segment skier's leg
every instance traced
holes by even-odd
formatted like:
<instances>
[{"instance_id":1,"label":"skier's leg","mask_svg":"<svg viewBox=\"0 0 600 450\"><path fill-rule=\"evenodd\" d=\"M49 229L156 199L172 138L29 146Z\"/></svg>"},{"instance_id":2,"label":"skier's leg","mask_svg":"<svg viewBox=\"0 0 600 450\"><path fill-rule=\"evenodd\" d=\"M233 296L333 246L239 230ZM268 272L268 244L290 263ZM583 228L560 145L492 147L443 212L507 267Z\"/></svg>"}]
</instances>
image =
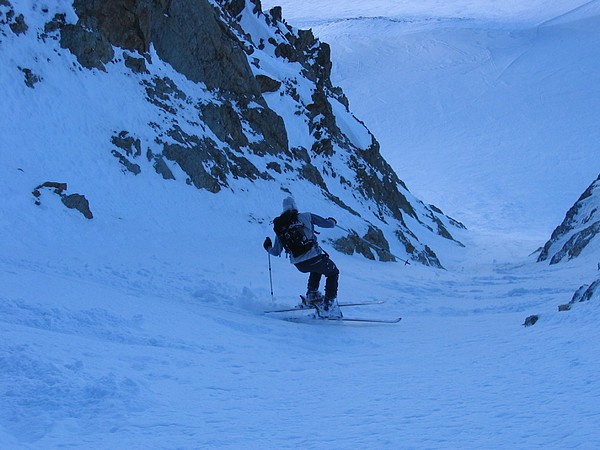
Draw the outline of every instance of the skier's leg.
<instances>
[{"instance_id":1,"label":"skier's leg","mask_svg":"<svg viewBox=\"0 0 600 450\"><path fill-rule=\"evenodd\" d=\"M310 291L318 291L319 289L320 283L322 276L322 274L318 272L310 272L309 278L308 279L307 290Z\"/></svg>"},{"instance_id":2,"label":"skier's leg","mask_svg":"<svg viewBox=\"0 0 600 450\"><path fill-rule=\"evenodd\" d=\"M296 264L297 269L304 273L310 273L308 284L308 290L314 290L318 289L322 275L326 276L325 296L328 298L337 298L337 293L338 285L339 271L331 259L326 255L321 255L321 256Z\"/></svg>"},{"instance_id":3,"label":"skier's leg","mask_svg":"<svg viewBox=\"0 0 600 450\"><path fill-rule=\"evenodd\" d=\"M315 286L314 283L318 278L319 282L322 275L326 276L325 291L325 296L322 302L313 303L317 310L317 314L321 317L336 318L341 318L342 314L336 301L338 287L339 271L336 266L326 254L321 256L295 265L302 273L310 272L309 281L309 289ZM312 290L310 294L314 293Z\"/></svg>"},{"instance_id":4,"label":"skier's leg","mask_svg":"<svg viewBox=\"0 0 600 450\"><path fill-rule=\"evenodd\" d=\"M316 302L322 301L323 295L319 291L319 287L322 276L318 271L314 271L315 263L320 257L309 260L295 264L298 270L303 273L309 273L306 296L304 298L302 302L302 306L312 306Z\"/></svg>"},{"instance_id":5,"label":"skier's leg","mask_svg":"<svg viewBox=\"0 0 600 450\"><path fill-rule=\"evenodd\" d=\"M325 265L325 270L323 274L326 276L325 291L325 298L328 299L332 299L332 300L337 298L338 285L339 277L339 271L333 261L328 258Z\"/></svg>"}]
</instances>

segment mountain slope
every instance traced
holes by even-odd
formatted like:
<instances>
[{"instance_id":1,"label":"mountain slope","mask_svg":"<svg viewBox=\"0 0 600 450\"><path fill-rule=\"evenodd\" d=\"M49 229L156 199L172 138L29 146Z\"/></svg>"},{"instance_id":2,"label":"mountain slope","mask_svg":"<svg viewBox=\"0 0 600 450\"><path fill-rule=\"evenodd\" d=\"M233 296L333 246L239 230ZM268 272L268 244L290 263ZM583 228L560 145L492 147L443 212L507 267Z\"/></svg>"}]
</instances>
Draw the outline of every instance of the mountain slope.
<instances>
[{"instance_id":1,"label":"mountain slope","mask_svg":"<svg viewBox=\"0 0 600 450\"><path fill-rule=\"evenodd\" d=\"M3 82L15 94L4 103L3 112L21 111L7 131L10 146L41 161L51 152L71 152L58 128L73 124L70 141L77 140L79 147L95 148L94 152L68 156L76 166L103 164L106 171L120 166L127 177L149 172L167 180L183 181L199 189L214 192L268 191L268 211L243 210L247 217L260 217L260 223L277 213L281 197L293 193L303 208L324 207L353 231L350 236L337 232L335 247L345 252L359 251L358 234L393 252L425 264L442 267L432 248L449 245L459 246L452 235L463 227L414 197L379 153L379 144L366 127L351 114L344 94L330 83L329 47L307 32L287 26L277 9L263 15L259 2L146 2L134 0L99 2L76 0L72 6L65 0L49 7L3 2ZM68 169L56 167L63 178L56 178L50 164L39 172L29 191L47 181L74 184L78 181ZM30 167L16 158L8 166L31 173ZM79 184L80 195L88 195L95 188ZM84 184L97 183L97 176L89 171ZM36 122L35 137L26 131ZM360 251L370 258L374 257L369 249ZM247 208L240 195L240 209ZM52 121L46 105L52 105ZM19 55L9 49L23 49Z\"/></svg>"}]
</instances>

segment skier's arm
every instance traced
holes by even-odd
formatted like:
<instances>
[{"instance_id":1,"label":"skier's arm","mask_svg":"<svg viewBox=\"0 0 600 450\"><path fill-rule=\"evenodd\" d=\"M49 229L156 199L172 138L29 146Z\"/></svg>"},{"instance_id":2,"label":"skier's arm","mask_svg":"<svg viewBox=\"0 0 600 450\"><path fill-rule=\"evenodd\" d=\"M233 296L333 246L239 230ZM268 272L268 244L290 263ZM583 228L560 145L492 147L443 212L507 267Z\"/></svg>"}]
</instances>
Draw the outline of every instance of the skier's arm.
<instances>
[{"instance_id":1,"label":"skier's arm","mask_svg":"<svg viewBox=\"0 0 600 450\"><path fill-rule=\"evenodd\" d=\"M311 222L315 225L324 228L333 228L335 227L337 223L335 219L331 218L331 217L326 219L318 215L314 214L311 213Z\"/></svg>"},{"instance_id":2,"label":"skier's arm","mask_svg":"<svg viewBox=\"0 0 600 450\"><path fill-rule=\"evenodd\" d=\"M271 247L270 253L275 256L279 256L282 252L283 251L283 247L277 237L276 236L273 245L272 249Z\"/></svg>"},{"instance_id":3,"label":"skier's arm","mask_svg":"<svg viewBox=\"0 0 600 450\"><path fill-rule=\"evenodd\" d=\"M275 237L275 239L271 247L267 249L265 246L265 248L271 255L278 256L282 253L283 249L282 245L277 237Z\"/></svg>"}]
</instances>

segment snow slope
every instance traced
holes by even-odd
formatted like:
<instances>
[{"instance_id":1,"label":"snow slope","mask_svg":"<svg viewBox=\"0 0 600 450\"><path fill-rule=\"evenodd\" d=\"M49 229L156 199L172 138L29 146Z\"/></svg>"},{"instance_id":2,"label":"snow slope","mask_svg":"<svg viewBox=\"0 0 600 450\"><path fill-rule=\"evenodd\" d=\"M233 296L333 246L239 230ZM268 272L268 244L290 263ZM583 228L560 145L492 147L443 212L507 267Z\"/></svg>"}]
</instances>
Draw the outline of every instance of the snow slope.
<instances>
[{"instance_id":1,"label":"snow slope","mask_svg":"<svg viewBox=\"0 0 600 450\"><path fill-rule=\"evenodd\" d=\"M4 287L0 309L3 340L0 346L3 376L0 385L3 398L0 414L2 448L299 448L539 448L596 448L600 443L597 423L600 386L596 375L600 365L593 349L600 336L597 325L598 301L590 301L566 313L556 313L556 305L569 299L575 285L592 274L581 265L560 271L541 265L480 267L464 273L451 273L380 263L365 264L351 257L335 257L342 272L343 293L346 298L384 298L386 305L346 310L346 315L378 317L402 314L403 322L390 326L351 326L326 323L292 323L257 314L263 308L290 304L289 288L300 290L298 275L279 261L273 263L276 303L269 303L265 267L244 270L231 264L211 272L198 258L195 269L167 260L132 260L114 257L107 265L39 262L2 258L1 282ZM524 317L534 312L542 319L532 328L521 327ZM226 283L220 281L224 272L232 278Z\"/></svg>"},{"instance_id":2,"label":"snow slope","mask_svg":"<svg viewBox=\"0 0 600 450\"><path fill-rule=\"evenodd\" d=\"M568 302L576 288L597 278L597 253L583 253L579 258L559 265L536 264L520 232L535 243L540 232L508 225L501 245L473 245L482 241L471 233L460 237L468 248L453 257L447 271L371 261L330 252L341 270L340 300L383 299L386 304L345 310L347 317L404 317L399 325L382 326L311 322L295 324L261 312L265 309L293 305L306 280L283 259L271 259L274 296L270 294L268 260L260 244L271 228L264 217L275 213L281 195L259 182L247 185L249 189L215 195L144 172L133 178L114 169L112 156L86 145L98 133L117 128L118 97L95 101L105 88L89 92L72 72L47 69L41 90L67 79L73 96L56 105L42 94L32 106L35 123L21 110L10 111L10 120L2 120L0 230L0 447L4 449L94 448L304 448L311 449L382 448L599 448L600 383L597 353L599 297L574 306L570 312L559 313L556 306ZM45 191L38 207L30 190L50 175L60 180L69 175L69 192L84 192L96 217L91 221L63 206L57 196ZM12 102L31 94L19 72L0 70L3 95ZM44 147L36 132L43 126L59 145L35 156L18 151L21 136ZM539 229L555 226L581 192L577 191L561 211L541 211ZM597 48L590 33L588 46L573 46L568 34L555 42L559 50L589 52ZM468 200L463 182L430 188L437 193ZM493 212L488 202L465 206L474 224L486 224L477 217ZM79 121L75 99L87 98L96 122ZM593 87L576 84L570 102L576 103L594 95ZM492 175L504 170L492 151L480 157ZM581 191L596 177L587 178L565 171L564 185L583 183ZM1 55L12 63L30 49L8 49L0 43ZM493 182L478 176L469 188L476 192L489 189ZM536 167L539 152L510 155ZM452 108L467 110L462 96L449 96ZM450 34L443 21L426 25L433 32ZM326 14L343 18L342 2L333 4ZM593 130L575 130L574 139L585 143ZM313 192L298 192L299 207L308 205ZM138 85L133 83L120 89L134 101ZM541 319L531 328L520 325L533 313ZM80 75L113 83L114 79L83 71ZM522 204L506 203L517 214L529 212ZM515 84L529 75L524 69L513 72ZM351 93L351 107L369 107ZM258 212L250 221L239 204ZM529 176L543 180L543 174L531 169ZM423 84L420 96L429 96L429 85ZM568 168L570 160L562 155L559 164ZM41 66L50 55L35 55ZM440 85L440 92L451 92L451 86ZM506 97L505 111L516 98ZM84 151L90 158L71 158ZM432 132L423 121L423 135ZM145 111L132 110L134 119ZM412 171L401 169L402 178Z\"/></svg>"}]
</instances>

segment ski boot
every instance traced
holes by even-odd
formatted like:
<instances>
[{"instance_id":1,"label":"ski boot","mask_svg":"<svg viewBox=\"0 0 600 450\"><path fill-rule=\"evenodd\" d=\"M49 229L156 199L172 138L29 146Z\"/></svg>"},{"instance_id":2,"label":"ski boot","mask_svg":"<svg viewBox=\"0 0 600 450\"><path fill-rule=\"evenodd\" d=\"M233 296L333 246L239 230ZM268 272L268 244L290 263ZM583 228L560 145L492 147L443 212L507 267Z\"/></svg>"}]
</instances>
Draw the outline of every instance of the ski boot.
<instances>
[{"instance_id":1,"label":"ski boot","mask_svg":"<svg viewBox=\"0 0 600 450\"><path fill-rule=\"evenodd\" d=\"M298 308L303 309L309 309L314 307L316 303L321 303L324 298L322 294L317 290L308 290L305 296L301 296L301 302Z\"/></svg>"},{"instance_id":2,"label":"ski boot","mask_svg":"<svg viewBox=\"0 0 600 450\"><path fill-rule=\"evenodd\" d=\"M329 319L341 319L343 316L338 304L336 297L331 299L324 298L321 302L314 303L318 318Z\"/></svg>"}]
</instances>

